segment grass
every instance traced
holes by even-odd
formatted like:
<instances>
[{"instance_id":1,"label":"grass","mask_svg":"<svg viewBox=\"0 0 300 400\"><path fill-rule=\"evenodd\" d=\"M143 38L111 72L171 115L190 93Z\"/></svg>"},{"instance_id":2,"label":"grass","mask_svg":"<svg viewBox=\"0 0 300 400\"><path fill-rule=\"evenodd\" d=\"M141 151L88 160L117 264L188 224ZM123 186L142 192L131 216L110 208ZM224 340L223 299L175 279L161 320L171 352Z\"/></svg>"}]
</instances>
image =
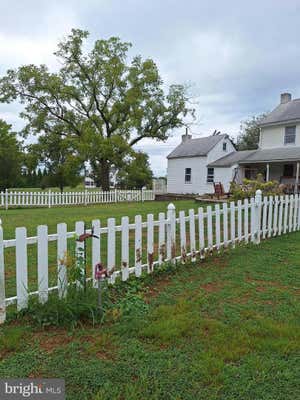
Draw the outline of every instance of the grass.
<instances>
[{"instance_id":1,"label":"grass","mask_svg":"<svg viewBox=\"0 0 300 400\"><path fill-rule=\"evenodd\" d=\"M14 322L3 327L0 337L0 377L57 377L66 379L67 399L77 400L175 400L228 400L290 400L300 398L300 268L300 232L261 242L259 246L242 246L208 258L201 264L178 265L176 269L148 277L137 287L138 303L129 297L134 283L125 285L120 300L111 311L103 325L97 326L84 325L74 330L59 328L39 329L23 320L22 324ZM125 303L121 301L122 296L126 299Z\"/></svg>"}]
</instances>

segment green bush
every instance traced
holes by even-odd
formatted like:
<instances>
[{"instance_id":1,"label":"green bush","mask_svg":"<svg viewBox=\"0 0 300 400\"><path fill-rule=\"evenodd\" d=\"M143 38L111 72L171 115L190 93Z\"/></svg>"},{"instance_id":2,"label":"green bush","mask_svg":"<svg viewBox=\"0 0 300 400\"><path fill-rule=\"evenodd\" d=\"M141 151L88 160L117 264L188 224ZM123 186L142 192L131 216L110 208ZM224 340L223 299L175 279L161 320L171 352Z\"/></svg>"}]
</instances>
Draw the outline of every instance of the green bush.
<instances>
[{"instance_id":1,"label":"green bush","mask_svg":"<svg viewBox=\"0 0 300 400\"><path fill-rule=\"evenodd\" d=\"M244 179L242 184L238 184L233 182L231 184L230 192L231 192L234 200L236 200L254 197L257 190L260 189L264 196L275 195L283 195L283 189L282 185L280 185L278 181L272 181L264 182L261 174L258 174L256 180Z\"/></svg>"}]
</instances>

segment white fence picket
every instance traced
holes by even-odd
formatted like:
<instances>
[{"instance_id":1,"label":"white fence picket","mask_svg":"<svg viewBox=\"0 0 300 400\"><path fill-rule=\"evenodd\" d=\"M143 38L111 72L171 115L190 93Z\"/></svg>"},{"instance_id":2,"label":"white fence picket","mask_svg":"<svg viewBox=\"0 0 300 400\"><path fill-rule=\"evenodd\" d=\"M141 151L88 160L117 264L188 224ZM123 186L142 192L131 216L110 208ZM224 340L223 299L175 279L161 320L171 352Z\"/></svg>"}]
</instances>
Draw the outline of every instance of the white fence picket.
<instances>
[{"instance_id":1,"label":"white fence picket","mask_svg":"<svg viewBox=\"0 0 300 400\"><path fill-rule=\"evenodd\" d=\"M216 247L219 252L220 249L221 238L220 223L220 208L219 204L216 204L215 207L215 233L216 243Z\"/></svg>"},{"instance_id":2,"label":"white fence picket","mask_svg":"<svg viewBox=\"0 0 300 400\"><path fill-rule=\"evenodd\" d=\"M190 241L190 245L191 261L194 262L196 261L196 247L195 228L195 216L194 209L190 209L189 212L189 225Z\"/></svg>"},{"instance_id":3,"label":"white fence picket","mask_svg":"<svg viewBox=\"0 0 300 400\"><path fill-rule=\"evenodd\" d=\"M38 261L38 287L39 299L40 303L45 303L48 299L48 228L45 224L38 227L37 232L37 239Z\"/></svg>"},{"instance_id":4,"label":"white fence picket","mask_svg":"<svg viewBox=\"0 0 300 400\"><path fill-rule=\"evenodd\" d=\"M298 194L295 194L294 199L294 214L293 227L293 231L296 231L297 227L298 211L298 203L299 205L298 198Z\"/></svg>"},{"instance_id":5,"label":"white fence picket","mask_svg":"<svg viewBox=\"0 0 300 400\"><path fill-rule=\"evenodd\" d=\"M291 195L289 201L290 204L289 213L288 228L289 232L292 232L293 228L293 219L294 203L294 197L295 196Z\"/></svg>"},{"instance_id":6,"label":"white fence picket","mask_svg":"<svg viewBox=\"0 0 300 400\"><path fill-rule=\"evenodd\" d=\"M187 250L186 247L186 232L185 217L185 213L184 211L180 211L179 214L179 218L180 236L180 240L181 258L181 262L184 264L186 261Z\"/></svg>"},{"instance_id":7,"label":"white fence picket","mask_svg":"<svg viewBox=\"0 0 300 400\"><path fill-rule=\"evenodd\" d=\"M248 199L244 199L244 239L247 244L249 240L249 203Z\"/></svg>"},{"instance_id":8,"label":"white fence picket","mask_svg":"<svg viewBox=\"0 0 300 400\"><path fill-rule=\"evenodd\" d=\"M235 206L234 202L230 202L230 236L231 244L234 249L235 246Z\"/></svg>"},{"instance_id":9,"label":"white fence picket","mask_svg":"<svg viewBox=\"0 0 300 400\"><path fill-rule=\"evenodd\" d=\"M284 197L282 196L280 196L279 202L280 200L279 208L278 225L278 235L281 235L282 233L282 227L283 213Z\"/></svg>"},{"instance_id":10,"label":"white fence picket","mask_svg":"<svg viewBox=\"0 0 300 400\"><path fill-rule=\"evenodd\" d=\"M110 282L112 285L115 281L115 275L116 261L115 257L116 253L116 239L115 222L115 218L109 218L107 222L108 233L107 238L107 268L110 274Z\"/></svg>"},{"instance_id":11,"label":"white fence picket","mask_svg":"<svg viewBox=\"0 0 300 400\"><path fill-rule=\"evenodd\" d=\"M27 234L26 232L26 228L22 227L16 229L16 269L17 291L17 309L20 310L27 307L28 303L28 277L27 243L26 238Z\"/></svg>"},{"instance_id":12,"label":"white fence picket","mask_svg":"<svg viewBox=\"0 0 300 400\"><path fill-rule=\"evenodd\" d=\"M226 248L228 245L228 207L227 203L223 203L222 211L223 213L223 237L224 247Z\"/></svg>"},{"instance_id":13,"label":"white fence picket","mask_svg":"<svg viewBox=\"0 0 300 400\"><path fill-rule=\"evenodd\" d=\"M284 204L285 208L284 206L284 234L286 234L288 226L288 218L289 202L289 197L287 194L285 197Z\"/></svg>"},{"instance_id":14,"label":"white fence picket","mask_svg":"<svg viewBox=\"0 0 300 400\"><path fill-rule=\"evenodd\" d=\"M279 201L278 196L275 196L274 203L274 210L273 227L273 236L276 236L278 232L278 215Z\"/></svg>"},{"instance_id":15,"label":"white fence picket","mask_svg":"<svg viewBox=\"0 0 300 400\"><path fill-rule=\"evenodd\" d=\"M207 206L207 234L208 248L210 252L211 254L213 250L213 236L212 219L212 208L211 206Z\"/></svg>"},{"instance_id":16,"label":"white fence picket","mask_svg":"<svg viewBox=\"0 0 300 400\"><path fill-rule=\"evenodd\" d=\"M241 242L242 240L242 204L241 200L238 200L237 205L237 222L238 228L237 226L238 241Z\"/></svg>"},{"instance_id":17,"label":"white fence picket","mask_svg":"<svg viewBox=\"0 0 300 400\"><path fill-rule=\"evenodd\" d=\"M165 213L161 213L163 212L159 213L159 231L158 235L159 235L158 241L159 261L159 265L161 265L164 261L166 257L166 252L165 233Z\"/></svg>"},{"instance_id":18,"label":"white fence picket","mask_svg":"<svg viewBox=\"0 0 300 400\"><path fill-rule=\"evenodd\" d=\"M198 210L198 222L199 240L199 245L200 257L202 260L205 256L205 245L204 226L204 214L203 209L201 206Z\"/></svg>"},{"instance_id":19,"label":"white fence picket","mask_svg":"<svg viewBox=\"0 0 300 400\"><path fill-rule=\"evenodd\" d=\"M141 215L137 215L136 217L135 215L135 275L140 278L142 271L141 267L142 265L142 219Z\"/></svg>"},{"instance_id":20,"label":"white fence picket","mask_svg":"<svg viewBox=\"0 0 300 400\"><path fill-rule=\"evenodd\" d=\"M147 272L149 273L153 272L154 254L153 239L154 241L154 229L153 220L154 222L153 214L148 214L147 217Z\"/></svg>"},{"instance_id":21,"label":"white fence picket","mask_svg":"<svg viewBox=\"0 0 300 400\"><path fill-rule=\"evenodd\" d=\"M93 286L96 287L98 286L97 281L95 278L95 268L97 264L101 262L101 224L100 220L97 219L92 221L92 224L94 236L92 239L92 264L91 277L93 281Z\"/></svg>"},{"instance_id":22,"label":"white fence picket","mask_svg":"<svg viewBox=\"0 0 300 400\"><path fill-rule=\"evenodd\" d=\"M77 239L76 240L75 257L76 255L76 263L81 273L82 278L83 280L84 279L85 267L85 240L79 241L79 237L83 234L85 233L85 225L83 221L77 221L75 224L75 231ZM76 283L78 286L82 286L82 279L80 283L80 280Z\"/></svg>"},{"instance_id":23,"label":"white fence picket","mask_svg":"<svg viewBox=\"0 0 300 400\"><path fill-rule=\"evenodd\" d=\"M263 208L262 225L262 236L264 240L266 238L267 230L267 222L268 204L268 198L266 197L264 197L263 202Z\"/></svg>"},{"instance_id":24,"label":"white fence picket","mask_svg":"<svg viewBox=\"0 0 300 400\"><path fill-rule=\"evenodd\" d=\"M121 225L121 261L122 281L126 281L129 277L129 219L127 216L123 217L122 216Z\"/></svg>"},{"instance_id":25,"label":"white fence picket","mask_svg":"<svg viewBox=\"0 0 300 400\"><path fill-rule=\"evenodd\" d=\"M57 243L57 249L58 271L58 293L60 298L64 297L67 292L67 272L66 268L67 260L67 226L64 222L57 225L57 236L58 234Z\"/></svg>"}]
</instances>

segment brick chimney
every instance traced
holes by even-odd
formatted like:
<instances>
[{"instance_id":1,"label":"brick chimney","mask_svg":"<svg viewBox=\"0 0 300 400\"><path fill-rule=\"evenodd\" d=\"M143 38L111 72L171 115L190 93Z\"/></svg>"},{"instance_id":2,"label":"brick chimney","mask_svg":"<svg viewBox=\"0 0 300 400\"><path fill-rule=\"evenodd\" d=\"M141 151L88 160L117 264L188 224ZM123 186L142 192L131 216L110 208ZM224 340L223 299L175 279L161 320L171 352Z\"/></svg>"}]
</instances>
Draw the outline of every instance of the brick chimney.
<instances>
[{"instance_id":1,"label":"brick chimney","mask_svg":"<svg viewBox=\"0 0 300 400\"><path fill-rule=\"evenodd\" d=\"M183 136L182 134L182 143L183 143L191 139L192 137L192 135L189 135L188 132L188 128L186 128L186 132Z\"/></svg>"},{"instance_id":2,"label":"brick chimney","mask_svg":"<svg viewBox=\"0 0 300 400\"><path fill-rule=\"evenodd\" d=\"M282 93L280 96L280 103L283 104L290 102L292 99L292 97L290 93Z\"/></svg>"}]
</instances>

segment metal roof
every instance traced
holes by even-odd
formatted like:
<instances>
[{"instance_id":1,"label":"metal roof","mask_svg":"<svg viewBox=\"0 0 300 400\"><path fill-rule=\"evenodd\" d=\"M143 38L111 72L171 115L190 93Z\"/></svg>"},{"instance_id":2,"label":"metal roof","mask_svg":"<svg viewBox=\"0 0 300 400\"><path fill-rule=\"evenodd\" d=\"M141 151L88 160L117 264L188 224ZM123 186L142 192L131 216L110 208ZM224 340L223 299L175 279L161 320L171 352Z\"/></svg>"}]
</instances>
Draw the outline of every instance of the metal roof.
<instances>
[{"instance_id":1,"label":"metal roof","mask_svg":"<svg viewBox=\"0 0 300 400\"><path fill-rule=\"evenodd\" d=\"M243 151L236 151L229 154L209 164L210 167L228 167L238 163L242 160L248 157L252 153L258 151L256 150L247 150Z\"/></svg>"},{"instance_id":2,"label":"metal roof","mask_svg":"<svg viewBox=\"0 0 300 400\"><path fill-rule=\"evenodd\" d=\"M261 126L277 124L282 123L292 123L300 120L300 99L295 99L285 103L281 103L271 112L264 118L260 122Z\"/></svg>"},{"instance_id":3,"label":"metal roof","mask_svg":"<svg viewBox=\"0 0 300 400\"><path fill-rule=\"evenodd\" d=\"M222 139L227 136L225 133L220 135L215 135L194 139L188 139L184 142L180 143L167 157L168 159L179 158L189 157L206 156L213 147Z\"/></svg>"},{"instance_id":4,"label":"metal roof","mask_svg":"<svg viewBox=\"0 0 300 400\"><path fill-rule=\"evenodd\" d=\"M291 147L285 146L285 147L265 149L259 149L255 151L246 158L240 161L239 164L244 164L264 162L273 162L296 161L300 161L300 147L294 147L296 146Z\"/></svg>"}]
</instances>

